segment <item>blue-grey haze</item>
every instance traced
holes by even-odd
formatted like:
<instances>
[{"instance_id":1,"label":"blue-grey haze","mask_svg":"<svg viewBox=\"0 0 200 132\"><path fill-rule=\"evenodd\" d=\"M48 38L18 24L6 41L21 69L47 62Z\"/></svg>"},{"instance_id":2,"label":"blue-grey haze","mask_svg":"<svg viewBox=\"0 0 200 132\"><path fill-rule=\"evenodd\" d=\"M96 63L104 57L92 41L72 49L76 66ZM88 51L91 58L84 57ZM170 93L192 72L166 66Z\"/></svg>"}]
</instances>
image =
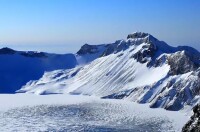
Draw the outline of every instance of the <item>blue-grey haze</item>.
<instances>
[{"instance_id":1,"label":"blue-grey haze","mask_svg":"<svg viewBox=\"0 0 200 132\"><path fill-rule=\"evenodd\" d=\"M118 39L124 39L128 33L136 31L141 31L150 33L159 39L165 41L171 45L175 46L178 45L186 45L194 47L200 50L200 14L200 0L83 0L7 0L0 0L0 47L7 46L19 50L36 50L60 53L75 52L85 43L96 44L113 42Z\"/></svg>"}]
</instances>

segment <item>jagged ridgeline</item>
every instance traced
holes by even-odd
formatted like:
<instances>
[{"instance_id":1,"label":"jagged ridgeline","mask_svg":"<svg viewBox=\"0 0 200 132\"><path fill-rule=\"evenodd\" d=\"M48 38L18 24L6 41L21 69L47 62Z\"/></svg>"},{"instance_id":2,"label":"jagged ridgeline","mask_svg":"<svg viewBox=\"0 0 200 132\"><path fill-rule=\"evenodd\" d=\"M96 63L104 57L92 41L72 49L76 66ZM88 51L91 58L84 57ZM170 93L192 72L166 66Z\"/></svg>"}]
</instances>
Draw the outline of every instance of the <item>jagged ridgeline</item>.
<instances>
[{"instance_id":1,"label":"jagged ridgeline","mask_svg":"<svg viewBox=\"0 0 200 132\"><path fill-rule=\"evenodd\" d=\"M140 32L136 32L128 35L126 40L119 40L110 44L92 45L86 44L82 46L75 56L77 61L78 66L67 70L58 70L50 72L46 72L38 81L30 81L17 92L24 92L38 94L68 93L72 94L95 95L104 98L125 99L138 102L139 103L150 103L150 107L155 108L161 107L170 110L180 110L188 106L192 107L199 102L200 84L200 53L196 50L190 47L184 46L174 47L170 46L164 42L159 40L147 33Z\"/></svg>"}]
</instances>

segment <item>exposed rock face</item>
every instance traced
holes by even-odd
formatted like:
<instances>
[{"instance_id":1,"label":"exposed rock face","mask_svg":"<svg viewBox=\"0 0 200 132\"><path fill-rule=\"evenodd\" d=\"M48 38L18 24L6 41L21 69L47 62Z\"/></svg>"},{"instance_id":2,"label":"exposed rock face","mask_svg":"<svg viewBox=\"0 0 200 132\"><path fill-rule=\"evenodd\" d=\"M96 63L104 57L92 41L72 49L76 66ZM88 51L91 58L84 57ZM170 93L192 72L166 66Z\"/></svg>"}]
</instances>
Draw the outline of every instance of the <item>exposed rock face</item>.
<instances>
[{"instance_id":1,"label":"exposed rock face","mask_svg":"<svg viewBox=\"0 0 200 132\"><path fill-rule=\"evenodd\" d=\"M133 58L137 60L137 61L141 63L145 63L149 60L151 60L151 58L155 55L157 48L155 45L150 42L147 42L149 43L141 47L143 48L140 50L132 56Z\"/></svg>"},{"instance_id":2,"label":"exposed rock face","mask_svg":"<svg viewBox=\"0 0 200 132\"><path fill-rule=\"evenodd\" d=\"M129 34L127 37L127 39L132 38L130 39L140 38L144 38L150 35L147 33L140 32L136 32L132 34Z\"/></svg>"},{"instance_id":3,"label":"exposed rock face","mask_svg":"<svg viewBox=\"0 0 200 132\"><path fill-rule=\"evenodd\" d=\"M190 120L191 121L187 121L189 122L183 127L182 132L200 132L200 105L196 105L193 109L194 114L193 115Z\"/></svg>"},{"instance_id":4,"label":"exposed rock face","mask_svg":"<svg viewBox=\"0 0 200 132\"><path fill-rule=\"evenodd\" d=\"M187 55L185 51L180 51L178 52L177 52L171 55L167 58L168 62L168 63L170 66L171 67L170 70L169 74L172 75L177 75L186 73L192 71L196 70L198 67L198 65L193 62L195 61L191 61L193 60Z\"/></svg>"}]
</instances>

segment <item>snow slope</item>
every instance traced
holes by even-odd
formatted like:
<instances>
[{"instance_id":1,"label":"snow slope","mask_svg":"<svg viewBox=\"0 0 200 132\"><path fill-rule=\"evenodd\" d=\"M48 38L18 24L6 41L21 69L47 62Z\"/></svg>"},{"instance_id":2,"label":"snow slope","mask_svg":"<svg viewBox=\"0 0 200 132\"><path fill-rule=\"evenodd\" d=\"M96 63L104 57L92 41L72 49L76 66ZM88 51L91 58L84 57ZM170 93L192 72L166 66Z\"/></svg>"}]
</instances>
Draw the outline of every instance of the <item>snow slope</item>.
<instances>
[{"instance_id":1,"label":"snow slope","mask_svg":"<svg viewBox=\"0 0 200 132\"><path fill-rule=\"evenodd\" d=\"M55 54L51 54L40 52L36 52L28 51L30 52L17 51L7 48L3 48L1 49L0 50L0 93L13 93L27 83L28 81L33 80L39 79L43 75L45 71L50 71L58 69L65 69L74 68L77 64L76 57L72 54L67 54L61 55Z\"/></svg>"},{"instance_id":2,"label":"snow slope","mask_svg":"<svg viewBox=\"0 0 200 132\"><path fill-rule=\"evenodd\" d=\"M194 49L189 47L171 47L164 42L158 40L148 33L137 32L132 34L128 35L127 40L120 40L111 44L90 46L88 45L83 46L77 54L77 56L85 56L84 60L91 60L86 62L85 65L79 65L78 67L68 70L59 70L45 73L42 78L36 81L31 81L21 88L18 92L24 92L38 94L52 94L65 93L89 95L93 95L105 98L125 99L142 103L150 103L151 108L156 108L161 107L170 110L179 110L186 107L194 105L199 102L200 74L200 53Z\"/></svg>"},{"instance_id":3,"label":"snow slope","mask_svg":"<svg viewBox=\"0 0 200 132\"><path fill-rule=\"evenodd\" d=\"M166 65L158 68L147 68L146 66L139 63L134 59L129 59L131 55L129 55L128 49L123 56L117 56L121 53L111 55L104 57L98 59L83 67L78 67L74 69L65 71L57 71L49 72L44 74L43 78L38 81L35 81L31 83L27 84L27 86L34 86L32 87L26 87L22 90L27 90L28 92L40 94L57 93L68 93L72 92L77 94L81 94L105 96L119 91L123 89L126 90L130 89L134 86L135 87L142 86L147 84L151 84L157 81L166 76L170 66ZM156 77L151 78L153 74ZM145 77L150 78L145 80ZM48 84L50 86L45 86ZM101 70L98 69L101 67Z\"/></svg>"}]
</instances>

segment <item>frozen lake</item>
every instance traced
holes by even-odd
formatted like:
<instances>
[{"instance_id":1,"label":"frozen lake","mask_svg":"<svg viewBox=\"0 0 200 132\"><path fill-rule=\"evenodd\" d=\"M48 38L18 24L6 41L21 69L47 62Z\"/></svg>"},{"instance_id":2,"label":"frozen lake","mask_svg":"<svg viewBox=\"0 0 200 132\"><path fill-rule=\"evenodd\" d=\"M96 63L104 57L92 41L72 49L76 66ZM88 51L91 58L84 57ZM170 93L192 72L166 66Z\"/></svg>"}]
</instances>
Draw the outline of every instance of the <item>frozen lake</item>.
<instances>
[{"instance_id":1,"label":"frozen lake","mask_svg":"<svg viewBox=\"0 0 200 132\"><path fill-rule=\"evenodd\" d=\"M142 132L147 131L151 132L176 131L181 131L182 127L189 118L189 117L180 112L174 112L166 111L162 109L152 109L148 108L148 105L144 105L138 104L131 102L119 100L107 100L99 99L95 97L91 97L68 95L51 95L41 96L25 94L17 94L15 95L0 95L0 110L1 108L0 117L0 131L93 131L97 132L100 131L132 131Z\"/></svg>"}]
</instances>

